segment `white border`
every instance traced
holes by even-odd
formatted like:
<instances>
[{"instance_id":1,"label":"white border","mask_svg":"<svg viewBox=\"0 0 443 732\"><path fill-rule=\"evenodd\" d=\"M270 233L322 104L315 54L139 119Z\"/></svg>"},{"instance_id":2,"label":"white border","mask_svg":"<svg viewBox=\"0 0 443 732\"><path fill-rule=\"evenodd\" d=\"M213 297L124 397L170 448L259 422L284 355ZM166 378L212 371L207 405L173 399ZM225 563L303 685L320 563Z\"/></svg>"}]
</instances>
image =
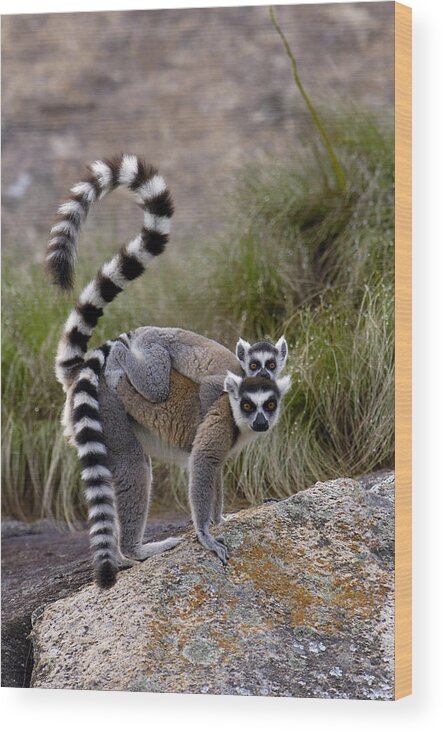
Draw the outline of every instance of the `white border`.
<instances>
[{"instance_id":1,"label":"white border","mask_svg":"<svg viewBox=\"0 0 443 732\"><path fill-rule=\"evenodd\" d=\"M83 692L1 689L3 720L15 730L51 731L127 730L131 732L133 727L154 732L172 729L216 731L292 729L302 732L375 732L415 732L419 727L429 732L439 729L438 714L442 701L442 574L441 551L443 486L441 460L443 450L442 347L443 236L442 214L443 208L441 135L443 58L441 36L443 4L440 0L408 0L413 9L414 68L414 373L414 695L395 703L286 699L156 695L109 692ZM80 0L63 2L8 0L2 7L2 13L64 12L86 10L143 9L150 7L195 7L266 4L261 2L179 2L130 0L127 6L121 1Z\"/></svg>"}]
</instances>

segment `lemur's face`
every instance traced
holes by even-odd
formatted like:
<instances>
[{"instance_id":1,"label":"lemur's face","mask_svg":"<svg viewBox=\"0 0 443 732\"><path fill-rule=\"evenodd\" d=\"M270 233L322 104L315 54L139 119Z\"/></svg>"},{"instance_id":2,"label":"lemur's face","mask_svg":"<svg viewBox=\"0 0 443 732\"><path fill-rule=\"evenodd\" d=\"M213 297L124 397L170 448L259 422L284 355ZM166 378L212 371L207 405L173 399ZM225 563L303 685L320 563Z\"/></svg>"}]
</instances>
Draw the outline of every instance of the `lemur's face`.
<instances>
[{"instance_id":1,"label":"lemur's face","mask_svg":"<svg viewBox=\"0 0 443 732\"><path fill-rule=\"evenodd\" d=\"M228 372L225 382L225 389L228 393L233 414L236 423L241 432L249 431L260 432L265 432L272 428L278 421L281 406L284 396L290 388L291 381L289 375L275 381L264 377L240 377Z\"/></svg>"},{"instance_id":2,"label":"lemur's face","mask_svg":"<svg viewBox=\"0 0 443 732\"><path fill-rule=\"evenodd\" d=\"M266 341L260 341L251 345L240 337L236 347L236 355L241 364L246 376L258 376L275 380L283 369L286 362L288 350L286 341L282 336L275 345Z\"/></svg>"}]
</instances>

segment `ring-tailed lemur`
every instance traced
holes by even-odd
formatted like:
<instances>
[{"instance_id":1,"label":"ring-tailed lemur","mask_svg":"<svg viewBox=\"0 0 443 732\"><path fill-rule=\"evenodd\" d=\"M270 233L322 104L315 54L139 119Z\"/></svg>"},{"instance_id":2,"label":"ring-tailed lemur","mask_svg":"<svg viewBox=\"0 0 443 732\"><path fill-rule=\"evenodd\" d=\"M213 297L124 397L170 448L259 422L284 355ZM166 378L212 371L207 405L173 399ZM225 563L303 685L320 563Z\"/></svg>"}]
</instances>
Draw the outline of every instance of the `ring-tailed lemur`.
<instances>
[{"instance_id":1,"label":"ring-tailed lemur","mask_svg":"<svg viewBox=\"0 0 443 732\"><path fill-rule=\"evenodd\" d=\"M236 354L246 376L262 376L268 378L276 378L285 366L288 350L285 338L281 337L274 346L267 341L259 341L251 345L250 343L239 337L236 348Z\"/></svg>"},{"instance_id":2,"label":"ring-tailed lemur","mask_svg":"<svg viewBox=\"0 0 443 732\"><path fill-rule=\"evenodd\" d=\"M88 177L71 190L71 199L60 207L58 222L52 227L47 259L48 267L59 286L68 287L72 285L77 240L81 226L92 203L119 185L127 185L135 194L138 202L144 211L144 225L140 234L122 249L119 254L101 268L97 276L82 292L66 323L57 353L56 374L68 393L64 420L67 434L75 443L83 468L94 558L99 583L105 586L113 582L119 553L117 548L113 483L118 485L119 466L126 463L131 450L131 441L120 441L126 448L110 470L107 444L113 429L108 427L108 441L102 425L100 411L107 414L112 403L115 416L121 403L114 404L111 394L126 374L141 399L156 402L168 399L171 363L181 374L199 382L199 408L202 415L221 394L220 381L229 369L238 373L239 365L233 354L215 341L178 329L139 328L131 334L125 334L97 349L85 357L88 341L105 305L113 300L127 282L141 275L149 260L163 251L168 237L172 205L170 195L163 180L152 166L147 166L136 157L125 155L109 161L98 161L91 166ZM174 545L178 540L173 539L154 545L141 545L139 536L137 545L125 554L140 560ZM285 341L279 340L280 363L284 365L287 350ZM243 364L248 368L247 351L243 346ZM276 358L276 348L269 343L271 358ZM136 450L138 445L132 430L128 430ZM126 518L119 509L120 527ZM104 391L109 392L104 403L102 397ZM123 541L122 548L127 549L127 541ZM117 503L122 491L117 490Z\"/></svg>"},{"instance_id":3,"label":"ring-tailed lemur","mask_svg":"<svg viewBox=\"0 0 443 732\"><path fill-rule=\"evenodd\" d=\"M286 376L276 380L260 377L242 377L229 372L225 379L225 392L218 396L204 414L200 407L199 386L176 371L172 369L168 400L158 405L141 398L126 377L118 384L117 393L123 406L117 435L115 424L115 412L103 416L105 434L112 432L110 451L119 450L119 434L131 426L141 447L138 457L140 465L144 455L170 460L189 469L189 497L194 525L198 539L205 548L215 552L225 565L229 557L228 550L223 540L212 536L209 529L211 523L218 524L222 520L223 500L223 466L226 459L240 451L257 437L276 425L280 416L282 401L290 386L290 378ZM143 520L127 532L121 522L132 513L126 509L121 510L120 527L124 543L130 544L143 533ZM133 506L133 494L142 492L139 486L133 489L130 501ZM122 499L128 501L128 492L123 490ZM137 458L132 454L133 465Z\"/></svg>"}]
</instances>

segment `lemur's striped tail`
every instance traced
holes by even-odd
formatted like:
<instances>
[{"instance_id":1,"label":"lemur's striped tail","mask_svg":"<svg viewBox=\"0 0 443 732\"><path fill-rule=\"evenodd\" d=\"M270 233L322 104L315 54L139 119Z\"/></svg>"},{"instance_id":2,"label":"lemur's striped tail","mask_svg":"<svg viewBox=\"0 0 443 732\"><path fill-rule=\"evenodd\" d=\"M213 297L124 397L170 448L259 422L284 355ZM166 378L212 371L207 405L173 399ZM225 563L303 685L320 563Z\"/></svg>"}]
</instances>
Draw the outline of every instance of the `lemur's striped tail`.
<instances>
[{"instance_id":1,"label":"lemur's striped tail","mask_svg":"<svg viewBox=\"0 0 443 732\"><path fill-rule=\"evenodd\" d=\"M118 567L118 553L115 500L111 471L109 470L106 446L104 440L99 410L98 391L99 376L110 348L108 343L100 348L92 351L82 367L76 380L71 395L71 409L74 440L83 470L81 474L85 487L90 535L90 542L96 581L101 588L109 588L115 583Z\"/></svg>"},{"instance_id":2,"label":"lemur's striped tail","mask_svg":"<svg viewBox=\"0 0 443 732\"><path fill-rule=\"evenodd\" d=\"M90 166L90 173L86 179L72 188L70 199L59 208L58 220L51 230L52 237L48 246L47 265L57 284L64 288L72 286L77 241L81 227L92 204L119 185L125 185L134 192L137 202L144 211L144 223L140 233L120 250L116 256L101 268L96 276L81 293L65 324L56 357L56 376L68 393L67 413L70 433L75 443L82 467L82 478L85 484L91 544L96 581L102 588L111 587L115 582L119 555L114 491L99 409L99 378L110 348L109 343L93 351L85 358L89 339L106 305L120 293L127 283L143 273L150 259L162 252L167 242L173 210L172 199L164 182L155 169L133 155L123 155L113 160L96 162Z\"/></svg>"},{"instance_id":3,"label":"lemur's striped tail","mask_svg":"<svg viewBox=\"0 0 443 732\"><path fill-rule=\"evenodd\" d=\"M72 382L82 364L92 332L105 306L119 294L128 282L140 276L151 258L160 254L164 249L168 239L173 208L172 199L163 179L154 168L133 155L123 155L109 161L97 161L90 166L88 176L72 188L70 199L59 207L58 220L52 228L46 261L48 269L59 286L67 288L72 286L77 243L80 230L90 208L94 202L119 186L126 186L134 192L138 204L144 211L144 222L140 233L120 250L118 254L101 268L95 278L82 292L78 302L71 312L66 322L63 335L59 343L56 361L56 376L66 389Z\"/></svg>"}]
</instances>

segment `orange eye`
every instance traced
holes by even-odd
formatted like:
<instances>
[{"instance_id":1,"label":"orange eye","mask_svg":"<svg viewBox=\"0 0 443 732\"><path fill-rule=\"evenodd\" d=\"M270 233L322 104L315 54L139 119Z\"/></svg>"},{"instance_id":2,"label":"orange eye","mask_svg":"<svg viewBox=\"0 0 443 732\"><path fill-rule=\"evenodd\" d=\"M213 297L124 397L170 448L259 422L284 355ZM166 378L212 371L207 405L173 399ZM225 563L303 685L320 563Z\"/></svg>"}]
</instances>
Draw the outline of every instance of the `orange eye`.
<instances>
[{"instance_id":1,"label":"orange eye","mask_svg":"<svg viewBox=\"0 0 443 732\"><path fill-rule=\"evenodd\" d=\"M266 404L266 409L269 411L274 411L276 407L276 403L275 401L271 401Z\"/></svg>"},{"instance_id":2,"label":"orange eye","mask_svg":"<svg viewBox=\"0 0 443 732\"><path fill-rule=\"evenodd\" d=\"M256 362L252 362L254 363L251 363L251 368L252 370L256 370L258 368L258 364Z\"/></svg>"},{"instance_id":3,"label":"orange eye","mask_svg":"<svg viewBox=\"0 0 443 732\"><path fill-rule=\"evenodd\" d=\"M242 405L242 407L243 411L248 412L248 413L252 411L253 411L253 406L252 404L248 402L244 402Z\"/></svg>"}]
</instances>

